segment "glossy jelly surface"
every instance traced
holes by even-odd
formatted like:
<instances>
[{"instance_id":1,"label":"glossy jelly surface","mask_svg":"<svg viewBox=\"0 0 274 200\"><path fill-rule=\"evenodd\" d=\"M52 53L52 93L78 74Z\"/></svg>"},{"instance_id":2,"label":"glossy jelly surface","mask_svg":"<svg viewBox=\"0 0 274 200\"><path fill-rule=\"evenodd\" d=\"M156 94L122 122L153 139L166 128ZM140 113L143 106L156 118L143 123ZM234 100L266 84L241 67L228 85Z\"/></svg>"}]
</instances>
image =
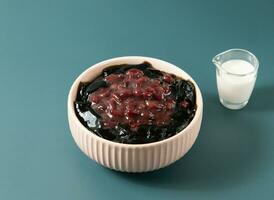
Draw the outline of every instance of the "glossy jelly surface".
<instances>
[{"instance_id":1,"label":"glossy jelly surface","mask_svg":"<svg viewBox=\"0 0 274 200\"><path fill-rule=\"evenodd\" d=\"M127 64L112 66L103 70L102 74L93 81L84 83L80 83L75 103L76 115L84 126L99 136L112 141L116 142L132 144L139 144L159 141L170 137L184 129L191 121L195 115L196 107L196 100L195 87L190 81L179 78L174 75L159 71L152 67L151 63L146 62L136 65L127 65Z\"/></svg>"}]
</instances>

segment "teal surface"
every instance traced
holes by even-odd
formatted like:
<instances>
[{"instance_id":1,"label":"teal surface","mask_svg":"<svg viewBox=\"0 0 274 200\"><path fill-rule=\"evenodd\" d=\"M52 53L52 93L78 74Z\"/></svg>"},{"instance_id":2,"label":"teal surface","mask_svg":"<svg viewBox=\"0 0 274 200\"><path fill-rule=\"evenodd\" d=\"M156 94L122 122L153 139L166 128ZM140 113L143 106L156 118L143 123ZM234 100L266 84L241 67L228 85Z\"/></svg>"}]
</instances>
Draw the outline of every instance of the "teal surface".
<instances>
[{"instance_id":1,"label":"teal surface","mask_svg":"<svg viewBox=\"0 0 274 200\"><path fill-rule=\"evenodd\" d=\"M273 199L274 193L274 48L274 1L270 0L254 1L256 0L204 1L193 0L185 1L154 1L144 0L132 1L122 0L67 1L63 0L31 1L0 0L0 159L0 200L97 199L137 199L174 199L208 199L212 200L251 199ZM152 173L140 174L127 174L111 171L98 165L83 154L74 143L67 124L66 107L67 94L73 81L81 72L94 63L110 58L125 55L143 55L159 58L176 64L193 76L201 88L204 99L204 118L200 134L194 146L187 155L171 166ZM260 67L255 89L248 106L240 111L231 111L224 108L218 102L215 78L215 70L211 60L214 55L230 48L236 47L247 49L254 53L260 59Z\"/></svg>"}]
</instances>

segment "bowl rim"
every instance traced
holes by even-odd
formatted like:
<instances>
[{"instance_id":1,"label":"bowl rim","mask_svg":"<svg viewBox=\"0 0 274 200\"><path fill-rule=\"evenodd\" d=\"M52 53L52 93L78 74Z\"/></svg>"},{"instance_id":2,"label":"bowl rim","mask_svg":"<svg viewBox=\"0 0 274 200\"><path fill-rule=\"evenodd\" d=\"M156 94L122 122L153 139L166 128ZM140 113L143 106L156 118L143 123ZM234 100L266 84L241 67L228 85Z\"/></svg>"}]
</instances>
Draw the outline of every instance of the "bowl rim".
<instances>
[{"instance_id":1,"label":"bowl rim","mask_svg":"<svg viewBox=\"0 0 274 200\"><path fill-rule=\"evenodd\" d=\"M69 91L67 104L68 108L68 118L72 117L72 120L83 130L82 133L89 134L90 132L91 137L94 137L102 142L121 147L136 148L143 148L152 146L165 144L173 140L176 140L180 135L184 134L195 125L199 118L203 113L203 102L202 95L200 89L197 84L190 75L180 68L173 64L163 60L157 58L142 56L122 56L120 57L116 57L105 60L92 65L82 72L73 82ZM193 118L191 122L183 130L172 136L163 140L158 141L149 143L139 144L131 144L115 142L108 140L97 135L93 132L85 127L80 121L76 115L74 107L74 103L75 99L72 98L74 90L78 90L79 84L84 77L92 70L96 68L101 68L103 69L114 64L110 63L117 61L122 61L129 62L132 60L140 60L140 63L145 61L149 62L155 60L153 61L161 62L169 66L167 72L171 68L176 68L183 72L187 77L181 77L190 81L194 84L196 93L196 99L197 109ZM172 73L171 71L167 73Z\"/></svg>"}]
</instances>

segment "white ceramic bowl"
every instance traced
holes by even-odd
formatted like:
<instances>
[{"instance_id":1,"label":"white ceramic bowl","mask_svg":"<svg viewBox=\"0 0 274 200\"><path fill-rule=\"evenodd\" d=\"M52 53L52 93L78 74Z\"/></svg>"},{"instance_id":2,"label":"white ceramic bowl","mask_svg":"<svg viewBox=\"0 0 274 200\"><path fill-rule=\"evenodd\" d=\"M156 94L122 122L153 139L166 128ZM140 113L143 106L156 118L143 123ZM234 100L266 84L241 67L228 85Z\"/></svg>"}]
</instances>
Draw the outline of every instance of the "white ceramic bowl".
<instances>
[{"instance_id":1,"label":"white ceramic bowl","mask_svg":"<svg viewBox=\"0 0 274 200\"><path fill-rule=\"evenodd\" d=\"M71 132L76 143L83 152L89 157L98 163L106 167L116 170L127 172L143 172L155 170L169 165L184 156L193 145L199 132L202 119L203 104L200 89L193 79L185 72L181 69L167 62L154 58L134 56L127 57L120 57L111 59L95 64L82 73L74 82L70 90L68 98L68 119ZM139 64L145 61L150 62L153 66L155 68L165 72L174 74L179 77L189 80L195 85L196 91L197 110L193 119L187 127L175 135L167 139L157 142L145 144L122 144L106 140L94 134L84 127L78 119L75 113L74 106L79 83L92 80L100 74L104 68L112 65L123 64Z\"/></svg>"}]
</instances>

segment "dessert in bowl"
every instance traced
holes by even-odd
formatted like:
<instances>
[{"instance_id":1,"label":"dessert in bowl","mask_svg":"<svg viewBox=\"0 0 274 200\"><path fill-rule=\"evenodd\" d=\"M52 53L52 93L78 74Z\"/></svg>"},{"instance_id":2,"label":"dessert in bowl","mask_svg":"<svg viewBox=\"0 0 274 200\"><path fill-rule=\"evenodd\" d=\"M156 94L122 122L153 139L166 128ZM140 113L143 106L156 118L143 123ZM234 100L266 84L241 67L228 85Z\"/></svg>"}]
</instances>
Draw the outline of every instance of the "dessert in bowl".
<instances>
[{"instance_id":1,"label":"dessert in bowl","mask_svg":"<svg viewBox=\"0 0 274 200\"><path fill-rule=\"evenodd\" d=\"M199 132L202 119L203 102L199 88L193 79L181 69L167 62L158 59L146 57L131 56L110 59L94 65L81 74L74 82L69 93L68 102L68 116L70 128L74 139L76 143L83 152L92 159L106 167L120 171L133 172L141 172L150 171L164 167L174 162L183 156L191 147L195 141Z\"/></svg>"}]
</instances>

